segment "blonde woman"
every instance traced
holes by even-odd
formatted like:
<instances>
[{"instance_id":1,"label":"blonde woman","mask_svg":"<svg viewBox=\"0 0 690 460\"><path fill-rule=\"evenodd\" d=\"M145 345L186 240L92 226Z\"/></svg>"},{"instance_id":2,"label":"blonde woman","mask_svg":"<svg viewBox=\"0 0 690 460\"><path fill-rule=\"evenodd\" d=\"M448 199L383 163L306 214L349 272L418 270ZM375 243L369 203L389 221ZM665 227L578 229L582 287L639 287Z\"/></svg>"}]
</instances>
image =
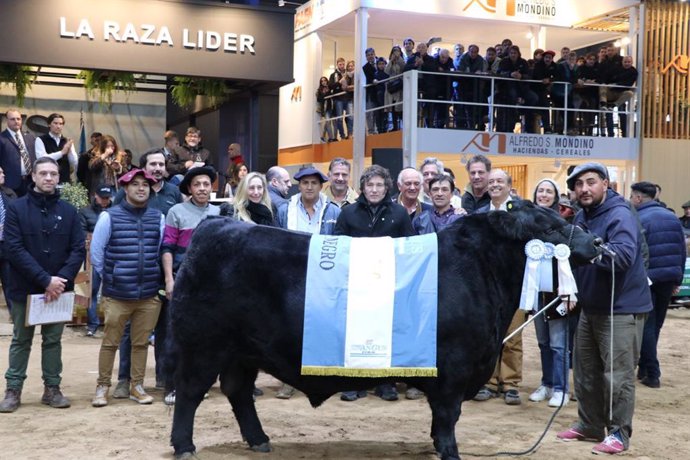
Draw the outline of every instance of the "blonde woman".
<instances>
[{"instance_id":1,"label":"blonde woman","mask_svg":"<svg viewBox=\"0 0 690 460\"><path fill-rule=\"evenodd\" d=\"M274 217L270 198L268 192L267 183L264 175L257 172L250 172L238 183L233 205L225 204L221 207L221 215L226 215L240 221L262 225L275 226Z\"/></svg>"}]
</instances>

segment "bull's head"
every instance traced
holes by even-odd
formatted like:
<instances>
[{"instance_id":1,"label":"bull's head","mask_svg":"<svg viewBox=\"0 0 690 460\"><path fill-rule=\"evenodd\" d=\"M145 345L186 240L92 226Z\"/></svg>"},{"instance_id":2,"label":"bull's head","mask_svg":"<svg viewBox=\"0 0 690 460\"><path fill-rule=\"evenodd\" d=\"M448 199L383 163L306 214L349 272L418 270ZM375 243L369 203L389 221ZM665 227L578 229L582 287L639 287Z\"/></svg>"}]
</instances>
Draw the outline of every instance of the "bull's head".
<instances>
[{"instance_id":1,"label":"bull's head","mask_svg":"<svg viewBox=\"0 0 690 460\"><path fill-rule=\"evenodd\" d=\"M526 242L532 239L536 239L555 244L566 244L571 249L571 260L576 263L587 263L601 254L601 240L593 235L563 220L556 212L536 206L526 201L508 203L508 212L490 212L488 218L491 225L498 233L507 238Z\"/></svg>"}]
</instances>

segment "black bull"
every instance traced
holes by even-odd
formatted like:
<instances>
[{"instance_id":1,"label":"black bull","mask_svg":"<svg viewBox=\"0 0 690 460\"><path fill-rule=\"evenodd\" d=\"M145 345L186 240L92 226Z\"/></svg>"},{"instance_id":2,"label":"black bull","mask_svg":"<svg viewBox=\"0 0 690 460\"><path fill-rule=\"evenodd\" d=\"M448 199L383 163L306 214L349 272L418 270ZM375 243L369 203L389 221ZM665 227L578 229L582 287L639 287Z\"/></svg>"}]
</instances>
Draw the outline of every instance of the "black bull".
<instances>
[{"instance_id":1,"label":"black bull","mask_svg":"<svg viewBox=\"0 0 690 460\"><path fill-rule=\"evenodd\" d=\"M268 227L240 224L227 219L210 219L198 227L175 284L171 316L175 370L176 400L171 440L178 458L190 457L194 451L193 428L195 413L206 392L220 375L221 389L231 404L243 437L254 450L267 451L271 449L268 436L264 433L253 402L252 392L259 368L304 392L313 406L318 406L335 393L345 390L367 389L387 381L403 381L425 392L432 412L431 436L436 450L444 460L459 458L455 435L455 425L460 415L462 402L472 398L492 374L506 331L519 303L525 261L524 246L533 237L556 244L564 243L570 246L574 263L586 263L599 253L594 237L568 224L551 211L520 203L509 212L493 212L466 217L438 234L439 261L437 378L368 378L300 376L306 271L309 236Z\"/></svg>"}]
</instances>

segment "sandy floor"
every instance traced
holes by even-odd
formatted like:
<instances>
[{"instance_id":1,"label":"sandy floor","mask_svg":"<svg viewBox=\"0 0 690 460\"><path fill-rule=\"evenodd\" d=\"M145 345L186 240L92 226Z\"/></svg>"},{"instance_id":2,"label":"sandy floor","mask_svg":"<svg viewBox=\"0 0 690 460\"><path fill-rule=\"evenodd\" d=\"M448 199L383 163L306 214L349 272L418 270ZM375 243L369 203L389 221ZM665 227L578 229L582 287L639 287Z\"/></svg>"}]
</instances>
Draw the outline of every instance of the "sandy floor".
<instances>
[{"instance_id":1,"label":"sandy floor","mask_svg":"<svg viewBox=\"0 0 690 460\"><path fill-rule=\"evenodd\" d=\"M334 397L317 410L312 409L302 394L286 402L273 397L280 384L271 377L261 373L258 384L267 393L257 401L259 415L274 447L273 454L250 453L241 438L229 404L216 387L212 389L210 398L202 404L196 417L195 440L201 459L399 459L436 459L429 436L430 411L425 401L385 402L372 396L354 403L345 403ZM83 337L80 330L67 330L63 341L64 373L63 389L73 402L71 409L57 410L41 405L40 346L36 339L21 408L13 414L3 414L0 418L0 458L7 459L145 459L172 458L172 450L168 445L172 414L161 401L162 392L151 390L157 401L151 406L138 406L129 400L113 400L109 407L93 409L89 404L95 385L99 341ZM655 390L638 385L635 427L631 449L621 457L640 459L690 459L690 394L684 382L690 380L690 352L686 343L690 326L690 310L674 310L669 313L659 346L663 375L661 389ZM525 335L524 403L520 406L507 406L500 400L466 403L456 431L464 459L476 458L476 454L492 456L496 451L521 451L529 448L539 437L553 412L545 403L529 403L526 396L539 384L538 359L533 327ZM578 459L590 457L591 443L563 443L555 440L555 431L568 425L576 417L576 404L572 403L558 414L553 426L532 459ZM10 337L0 337L0 370L6 370ZM153 386L153 353L151 349L146 386Z\"/></svg>"}]
</instances>

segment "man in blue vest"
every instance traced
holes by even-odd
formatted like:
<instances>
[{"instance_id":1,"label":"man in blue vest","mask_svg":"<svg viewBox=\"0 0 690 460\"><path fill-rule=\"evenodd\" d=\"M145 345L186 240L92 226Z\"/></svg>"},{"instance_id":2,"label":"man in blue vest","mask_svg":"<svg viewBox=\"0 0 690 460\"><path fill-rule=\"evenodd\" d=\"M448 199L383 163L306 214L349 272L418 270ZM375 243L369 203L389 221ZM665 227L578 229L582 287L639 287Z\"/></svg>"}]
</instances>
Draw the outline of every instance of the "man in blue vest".
<instances>
[{"instance_id":1,"label":"man in blue vest","mask_svg":"<svg viewBox=\"0 0 690 460\"><path fill-rule=\"evenodd\" d=\"M62 136L62 132L65 122L64 118L61 114L53 113L48 116L49 129L48 133L36 138L35 145L36 158L40 158L44 156L48 156L57 162L59 169L59 183L69 183L72 169L76 170L78 163L78 158L74 146L73 140Z\"/></svg>"},{"instance_id":2,"label":"man in blue vest","mask_svg":"<svg viewBox=\"0 0 690 460\"><path fill-rule=\"evenodd\" d=\"M102 407L108 404L108 396L115 356L127 321L131 321L131 384L129 398L141 404L152 404L153 398L145 392L143 386L148 350L148 337L156 324L160 310L160 301L157 295L160 284L159 252L165 221L160 210L147 206L152 186L157 180L142 169L133 169L118 180L125 191L125 200L101 214L94 230L91 247L91 261L94 268L101 276L105 323L104 336L99 355L99 372L95 396L92 401L93 407Z\"/></svg>"},{"instance_id":3,"label":"man in blue vest","mask_svg":"<svg viewBox=\"0 0 690 460\"><path fill-rule=\"evenodd\" d=\"M83 262L85 255L84 233L80 225L77 210L70 204L61 200L56 188L59 176L57 163L49 158L40 158L32 166L32 178L35 185L23 197L8 203L4 225L4 252L11 265L9 296L12 302L13 335L9 353L9 366L5 376L7 383L5 398L0 404L0 413L14 412L19 406L34 334L35 326L25 326L27 310L27 295L43 294L46 302L57 300L64 292L73 290L74 280ZM62 366L61 351L61 338L65 323L41 324L41 335L42 373L45 389L41 402L55 408L70 408L70 401L60 392Z\"/></svg>"}]
</instances>

